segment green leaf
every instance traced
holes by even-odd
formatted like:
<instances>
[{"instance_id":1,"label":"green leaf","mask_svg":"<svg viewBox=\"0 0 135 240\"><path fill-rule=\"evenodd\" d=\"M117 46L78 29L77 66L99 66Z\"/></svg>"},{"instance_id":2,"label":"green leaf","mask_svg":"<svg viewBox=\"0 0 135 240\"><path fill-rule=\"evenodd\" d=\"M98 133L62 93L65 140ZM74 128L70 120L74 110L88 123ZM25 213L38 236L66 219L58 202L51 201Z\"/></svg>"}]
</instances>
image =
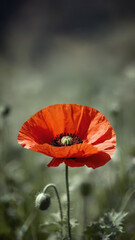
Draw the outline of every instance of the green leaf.
<instances>
[{"instance_id":1,"label":"green leaf","mask_svg":"<svg viewBox=\"0 0 135 240\"><path fill-rule=\"evenodd\" d=\"M101 239L100 234L101 236L100 231L100 226L98 222L96 222L91 225L86 227L86 229L84 233L85 237L87 237L87 239L96 240L100 240Z\"/></svg>"},{"instance_id":2,"label":"green leaf","mask_svg":"<svg viewBox=\"0 0 135 240\"><path fill-rule=\"evenodd\" d=\"M111 212L105 213L103 217L99 219L99 221L93 223L92 225L88 226L87 227L84 233L87 238L88 239L93 240L113 240L117 239L117 235L122 232L123 232L123 227L122 223L125 218L127 215L127 213L119 212L115 212L113 209Z\"/></svg>"},{"instance_id":3,"label":"green leaf","mask_svg":"<svg viewBox=\"0 0 135 240\"><path fill-rule=\"evenodd\" d=\"M44 224L40 225L40 228L42 232L52 233L53 232L60 232L61 231L61 227L58 223L52 222L45 222Z\"/></svg>"},{"instance_id":4,"label":"green leaf","mask_svg":"<svg viewBox=\"0 0 135 240\"><path fill-rule=\"evenodd\" d=\"M115 212L113 209L111 212L107 213L104 214L103 218L100 218L99 223L100 223L100 227L103 229L106 229L106 231L110 231L115 233L116 232L123 232L123 228L122 223L124 219L127 215L127 213L119 212Z\"/></svg>"},{"instance_id":5,"label":"green leaf","mask_svg":"<svg viewBox=\"0 0 135 240\"><path fill-rule=\"evenodd\" d=\"M71 219L70 220L71 228L74 228L78 226L79 224L77 220L73 218Z\"/></svg>"}]
</instances>

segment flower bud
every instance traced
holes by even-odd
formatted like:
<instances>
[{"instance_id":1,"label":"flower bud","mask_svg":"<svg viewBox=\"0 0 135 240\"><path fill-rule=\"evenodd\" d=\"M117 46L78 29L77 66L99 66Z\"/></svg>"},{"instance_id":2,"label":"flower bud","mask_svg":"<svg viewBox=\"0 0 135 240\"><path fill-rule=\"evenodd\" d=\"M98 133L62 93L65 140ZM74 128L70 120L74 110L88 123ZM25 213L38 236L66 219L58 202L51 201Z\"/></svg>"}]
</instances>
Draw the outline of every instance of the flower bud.
<instances>
[{"instance_id":1,"label":"flower bud","mask_svg":"<svg viewBox=\"0 0 135 240\"><path fill-rule=\"evenodd\" d=\"M91 184L87 182L82 182L80 186L80 191L82 196L86 197L86 196L90 195L92 189L91 188Z\"/></svg>"},{"instance_id":2,"label":"flower bud","mask_svg":"<svg viewBox=\"0 0 135 240\"><path fill-rule=\"evenodd\" d=\"M64 145L72 145L73 141L73 138L70 136L63 136L61 139L61 143Z\"/></svg>"},{"instance_id":3,"label":"flower bud","mask_svg":"<svg viewBox=\"0 0 135 240\"><path fill-rule=\"evenodd\" d=\"M114 118L118 117L118 115L119 115L121 110L120 109L120 105L119 107L118 103L113 103L111 107L111 113Z\"/></svg>"},{"instance_id":4,"label":"flower bud","mask_svg":"<svg viewBox=\"0 0 135 240\"><path fill-rule=\"evenodd\" d=\"M41 210L45 210L49 208L51 201L50 195L49 194L41 193L39 194L38 194L36 198L35 203L36 208L40 209Z\"/></svg>"},{"instance_id":5,"label":"flower bud","mask_svg":"<svg viewBox=\"0 0 135 240\"><path fill-rule=\"evenodd\" d=\"M10 107L5 105L1 106L0 107L0 115L2 115L2 117L5 117L9 115L10 111Z\"/></svg>"}]
</instances>

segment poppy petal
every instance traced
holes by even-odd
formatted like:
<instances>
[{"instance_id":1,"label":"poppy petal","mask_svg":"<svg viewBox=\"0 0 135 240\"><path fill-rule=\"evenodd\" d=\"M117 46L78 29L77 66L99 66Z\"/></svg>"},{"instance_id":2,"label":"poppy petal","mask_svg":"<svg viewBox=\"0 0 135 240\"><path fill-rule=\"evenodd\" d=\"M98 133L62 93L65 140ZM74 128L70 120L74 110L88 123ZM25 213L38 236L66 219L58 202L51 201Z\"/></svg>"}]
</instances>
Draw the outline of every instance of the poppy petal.
<instances>
[{"instance_id":1,"label":"poppy petal","mask_svg":"<svg viewBox=\"0 0 135 240\"><path fill-rule=\"evenodd\" d=\"M94 145L95 144L102 141L103 142L104 140L111 139L112 135L116 134L115 133L110 123L106 117L103 114L96 110L85 106L85 107L81 113L81 115L79 123L77 128L77 132L78 136L80 133L80 137L85 141Z\"/></svg>"},{"instance_id":2,"label":"poppy petal","mask_svg":"<svg viewBox=\"0 0 135 240\"><path fill-rule=\"evenodd\" d=\"M81 164L83 161L83 165L87 165L86 166L94 169L102 166L106 164L111 158L109 154L102 152L97 153L99 154L93 154L93 155L83 159L79 158L81 159L76 159L78 165L78 160ZM65 164L68 164L66 160Z\"/></svg>"},{"instance_id":3,"label":"poppy petal","mask_svg":"<svg viewBox=\"0 0 135 240\"><path fill-rule=\"evenodd\" d=\"M46 166L51 167L56 167L60 165L62 162L63 164L63 159L59 158L53 158L51 162Z\"/></svg>"},{"instance_id":4,"label":"poppy petal","mask_svg":"<svg viewBox=\"0 0 135 240\"><path fill-rule=\"evenodd\" d=\"M84 143L80 144L77 144L69 146L59 147L53 146L49 144L38 144L31 148L29 149L35 151L40 152L49 156L56 158L70 158L81 157L85 157L94 154L98 152L97 148L90 144Z\"/></svg>"},{"instance_id":5,"label":"poppy petal","mask_svg":"<svg viewBox=\"0 0 135 240\"><path fill-rule=\"evenodd\" d=\"M87 159L86 166L89 167L93 168L94 169L102 166L106 164L111 158L112 157L108 154L104 152L98 152L100 153L91 156Z\"/></svg>"},{"instance_id":6,"label":"poppy petal","mask_svg":"<svg viewBox=\"0 0 135 240\"><path fill-rule=\"evenodd\" d=\"M99 152L102 151L107 153L111 156L112 156L116 147L116 138L115 137L110 140L105 141L102 143L100 143L95 145L94 144L95 148L96 146Z\"/></svg>"},{"instance_id":7,"label":"poppy petal","mask_svg":"<svg viewBox=\"0 0 135 240\"><path fill-rule=\"evenodd\" d=\"M80 117L80 113L84 107L85 106L74 104L57 104L45 108L41 110L35 114L29 119L25 122L19 132L18 138L18 142L24 147L29 149L35 144L51 143L52 139L56 137L56 135L66 132L66 133L70 133L74 134L76 131L76 127L78 124L78 120Z\"/></svg>"},{"instance_id":8,"label":"poppy petal","mask_svg":"<svg viewBox=\"0 0 135 240\"><path fill-rule=\"evenodd\" d=\"M95 109L86 106L74 104L57 104L45 108L38 112L25 122L19 132L18 137L18 142L24 147L31 150L43 153L54 158L48 166L54 165L58 165L64 161L66 165L75 166L73 165L79 166L88 165L86 166L95 168L97 166L104 165L108 161L109 161L115 149L116 145L116 137L115 133L108 120L104 115ZM74 134L82 139L84 143L75 144L68 146L52 146L53 138L62 133L70 133Z\"/></svg>"},{"instance_id":9,"label":"poppy petal","mask_svg":"<svg viewBox=\"0 0 135 240\"><path fill-rule=\"evenodd\" d=\"M48 167L56 167L60 165L60 164L64 162L67 166L72 167L81 167L85 165L88 167L90 167L94 169L100 167L104 165L111 159L110 155L104 152L99 152L98 154L94 154L91 156L84 158L70 158L66 159L60 158L53 158L51 162L48 165Z\"/></svg>"}]
</instances>

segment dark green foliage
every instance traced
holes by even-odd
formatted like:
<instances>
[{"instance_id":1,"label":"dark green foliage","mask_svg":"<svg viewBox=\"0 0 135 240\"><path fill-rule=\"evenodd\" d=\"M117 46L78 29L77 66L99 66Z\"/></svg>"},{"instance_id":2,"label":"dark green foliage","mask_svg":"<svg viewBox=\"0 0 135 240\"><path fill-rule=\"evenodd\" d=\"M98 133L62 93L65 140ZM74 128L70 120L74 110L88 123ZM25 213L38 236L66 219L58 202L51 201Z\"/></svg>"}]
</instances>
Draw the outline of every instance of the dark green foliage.
<instances>
[{"instance_id":1,"label":"dark green foliage","mask_svg":"<svg viewBox=\"0 0 135 240\"><path fill-rule=\"evenodd\" d=\"M127 214L127 213L118 212L118 213L113 210L113 211L106 213L105 213L103 217L98 220L100 221L95 222L89 226L88 225L84 233L84 234L88 240L117 240L119 233L123 232L123 224L122 226L123 221Z\"/></svg>"}]
</instances>

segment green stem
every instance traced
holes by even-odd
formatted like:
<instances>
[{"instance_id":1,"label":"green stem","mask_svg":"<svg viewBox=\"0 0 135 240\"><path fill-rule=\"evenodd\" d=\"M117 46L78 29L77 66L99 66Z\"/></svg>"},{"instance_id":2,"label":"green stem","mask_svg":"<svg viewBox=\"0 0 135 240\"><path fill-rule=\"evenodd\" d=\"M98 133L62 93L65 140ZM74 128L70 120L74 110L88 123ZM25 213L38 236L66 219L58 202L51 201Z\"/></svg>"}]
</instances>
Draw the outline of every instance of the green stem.
<instances>
[{"instance_id":1,"label":"green stem","mask_svg":"<svg viewBox=\"0 0 135 240\"><path fill-rule=\"evenodd\" d=\"M123 203L120 210L123 212L125 209L128 203L132 196L135 192L135 189L133 189L133 191L127 194L125 198L124 199Z\"/></svg>"},{"instance_id":2,"label":"green stem","mask_svg":"<svg viewBox=\"0 0 135 240\"><path fill-rule=\"evenodd\" d=\"M26 233L32 224L32 223L36 217L37 213L36 215L36 212L32 212L28 217L22 226L17 233L18 233L18 237L17 237L19 240L23 240L24 238L25 233Z\"/></svg>"},{"instance_id":3,"label":"green stem","mask_svg":"<svg viewBox=\"0 0 135 240\"><path fill-rule=\"evenodd\" d=\"M61 237L63 240L63 216L62 207L59 194L55 184L51 184L53 183L46 185L44 189L43 190L43 191L45 194L49 187L50 189L52 187L55 191L57 198L59 206L61 221Z\"/></svg>"},{"instance_id":4,"label":"green stem","mask_svg":"<svg viewBox=\"0 0 135 240\"><path fill-rule=\"evenodd\" d=\"M68 166L66 166L66 172L65 176L66 178L66 184L67 198L67 219L68 233L68 240L72 240L71 233L70 218L70 198L69 189L68 174Z\"/></svg>"},{"instance_id":5,"label":"green stem","mask_svg":"<svg viewBox=\"0 0 135 240\"><path fill-rule=\"evenodd\" d=\"M83 201L83 216L84 214L83 218L84 216L83 225L83 229L84 231L87 225L87 197L84 196Z\"/></svg>"}]
</instances>

